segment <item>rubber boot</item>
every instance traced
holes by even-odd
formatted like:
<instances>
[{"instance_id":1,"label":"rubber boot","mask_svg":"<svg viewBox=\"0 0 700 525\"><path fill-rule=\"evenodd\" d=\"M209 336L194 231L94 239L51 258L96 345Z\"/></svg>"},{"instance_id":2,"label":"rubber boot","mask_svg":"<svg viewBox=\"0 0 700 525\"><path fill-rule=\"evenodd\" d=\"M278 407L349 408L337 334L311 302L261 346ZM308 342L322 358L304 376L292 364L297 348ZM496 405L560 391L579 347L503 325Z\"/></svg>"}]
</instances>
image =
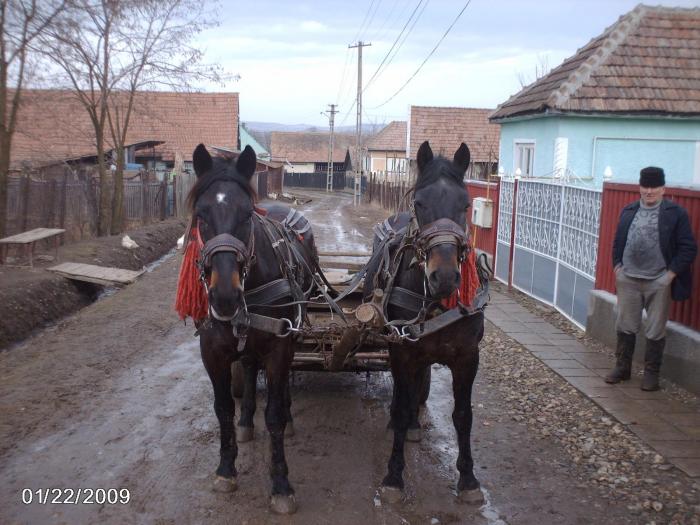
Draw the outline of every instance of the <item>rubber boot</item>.
<instances>
[{"instance_id":1,"label":"rubber boot","mask_svg":"<svg viewBox=\"0 0 700 525\"><path fill-rule=\"evenodd\" d=\"M645 391L654 391L659 390L659 373L662 362L665 345L665 337L657 340L646 340L645 365L643 378L641 384L641 389Z\"/></svg>"},{"instance_id":2,"label":"rubber boot","mask_svg":"<svg viewBox=\"0 0 700 525\"><path fill-rule=\"evenodd\" d=\"M634 333L630 334L623 332L617 332L616 364L613 369L605 378L606 383L614 384L624 380L629 380L631 376L631 369L632 359L635 347L636 337Z\"/></svg>"}]
</instances>

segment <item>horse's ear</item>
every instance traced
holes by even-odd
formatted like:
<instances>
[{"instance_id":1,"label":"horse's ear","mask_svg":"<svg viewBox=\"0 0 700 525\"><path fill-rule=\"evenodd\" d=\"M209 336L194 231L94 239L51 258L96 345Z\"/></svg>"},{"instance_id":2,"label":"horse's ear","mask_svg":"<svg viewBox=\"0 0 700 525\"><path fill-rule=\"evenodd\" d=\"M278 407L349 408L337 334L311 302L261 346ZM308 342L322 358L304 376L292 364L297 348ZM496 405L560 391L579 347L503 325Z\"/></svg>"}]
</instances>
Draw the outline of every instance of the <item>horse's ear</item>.
<instances>
[{"instance_id":1,"label":"horse's ear","mask_svg":"<svg viewBox=\"0 0 700 525\"><path fill-rule=\"evenodd\" d=\"M195 149L192 156L193 160L193 164L195 172L198 177L211 170L213 165L213 161L211 156L204 145L200 143Z\"/></svg>"},{"instance_id":2,"label":"horse's ear","mask_svg":"<svg viewBox=\"0 0 700 525\"><path fill-rule=\"evenodd\" d=\"M417 162L420 173L424 168L433 158L433 153L428 141L424 141L419 148L417 155Z\"/></svg>"},{"instance_id":3,"label":"horse's ear","mask_svg":"<svg viewBox=\"0 0 700 525\"><path fill-rule=\"evenodd\" d=\"M238 172L246 178L250 179L254 174L257 162L256 161L256 155L253 149L250 145L247 145L241 154L238 158L236 164L236 168Z\"/></svg>"},{"instance_id":4,"label":"horse's ear","mask_svg":"<svg viewBox=\"0 0 700 525\"><path fill-rule=\"evenodd\" d=\"M470 152L468 147L463 141L455 153L454 158L454 164L460 171L462 173L466 172L470 162Z\"/></svg>"}]
</instances>

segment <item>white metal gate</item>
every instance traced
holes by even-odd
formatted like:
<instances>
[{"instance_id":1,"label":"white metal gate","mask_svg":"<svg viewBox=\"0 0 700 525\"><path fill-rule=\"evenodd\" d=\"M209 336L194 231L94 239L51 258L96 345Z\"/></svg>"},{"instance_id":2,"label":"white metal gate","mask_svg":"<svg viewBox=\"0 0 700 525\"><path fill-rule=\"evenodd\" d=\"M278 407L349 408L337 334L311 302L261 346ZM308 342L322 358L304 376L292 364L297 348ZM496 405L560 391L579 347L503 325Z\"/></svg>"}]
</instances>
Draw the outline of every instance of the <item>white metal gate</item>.
<instances>
[{"instance_id":1,"label":"white metal gate","mask_svg":"<svg viewBox=\"0 0 700 525\"><path fill-rule=\"evenodd\" d=\"M597 254L598 234L600 222L601 191L554 183L520 179L517 183L505 180L501 181L496 258L496 278L508 283L510 267L512 263L512 282L515 287L528 294L556 307L565 315L582 327L586 324L588 296L594 285ZM514 245L512 262L510 258L511 231L514 193L517 193Z\"/></svg>"}]
</instances>

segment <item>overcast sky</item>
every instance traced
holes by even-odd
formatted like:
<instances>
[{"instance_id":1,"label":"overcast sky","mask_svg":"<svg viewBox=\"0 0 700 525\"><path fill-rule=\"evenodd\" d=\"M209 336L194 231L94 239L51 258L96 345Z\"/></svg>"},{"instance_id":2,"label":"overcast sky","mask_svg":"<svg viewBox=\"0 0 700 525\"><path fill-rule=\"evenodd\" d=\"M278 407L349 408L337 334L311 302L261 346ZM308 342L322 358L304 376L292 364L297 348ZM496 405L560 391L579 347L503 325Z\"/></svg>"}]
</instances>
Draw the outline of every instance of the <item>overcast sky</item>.
<instances>
[{"instance_id":1,"label":"overcast sky","mask_svg":"<svg viewBox=\"0 0 700 525\"><path fill-rule=\"evenodd\" d=\"M372 44L363 49L363 122L381 122L406 119L408 105L427 105L494 108L520 89L519 75L533 81L536 68L544 62L553 68L638 4L636 0L472 0L437 50L408 85L389 102L385 103L416 71L467 2L460 0L258 0L254 1L222 0L218 15L219 26L200 35L199 42L206 50L206 61L220 63L228 72L240 74L241 80L206 89L240 92L240 120L327 125L327 118L321 114L331 102L340 105L335 125L355 123L355 111L352 107L357 87L357 49L348 50L348 44L361 40ZM383 68L371 84L367 84L407 23L417 5L416 13ZM688 7L700 6L700 0L654 0L654 4Z\"/></svg>"}]
</instances>

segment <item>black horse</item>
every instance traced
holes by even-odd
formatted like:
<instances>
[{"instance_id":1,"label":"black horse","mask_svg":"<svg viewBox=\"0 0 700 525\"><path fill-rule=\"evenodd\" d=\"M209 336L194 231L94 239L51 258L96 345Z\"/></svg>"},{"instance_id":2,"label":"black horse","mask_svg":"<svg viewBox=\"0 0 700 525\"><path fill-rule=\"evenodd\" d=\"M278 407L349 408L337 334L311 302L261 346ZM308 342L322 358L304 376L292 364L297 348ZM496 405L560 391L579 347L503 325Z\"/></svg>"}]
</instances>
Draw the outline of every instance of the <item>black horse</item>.
<instances>
[{"instance_id":1,"label":"black horse","mask_svg":"<svg viewBox=\"0 0 700 525\"><path fill-rule=\"evenodd\" d=\"M251 147L246 147L235 163L212 157L201 143L192 154L197 180L189 195L193 216L192 225L198 227L202 242L202 268L208 284L209 318L199 327L201 355L214 389L214 409L220 425L220 459L214 483L215 490L229 492L235 490L237 473L235 463L237 453L236 430L234 422L235 405L232 395L232 363L240 359L246 363L246 394L242 402L240 424L251 436L253 414L255 407L255 382L258 369L264 367L268 392L265 420L271 443L271 506L275 512L290 513L296 510L294 491L289 481L284 449L284 437L290 410L289 372L293 356L293 337L279 337L267 331L251 328L247 330L237 323L248 315L248 310L271 319L288 319L290 325L299 322L304 313L297 305L272 308L271 304L286 304L298 300L313 284L309 268L316 253L310 231L302 235L291 235L279 222L289 210L276 209L271 212L279 221L271 220L255 209L255 196L249 182L255 171L256 157ZM281 287L265 288L270 283L282 283Z\"/></svg>"},{"instance_id":2,"label":"black horse","mask_svg":"<svg viewBox=\"0 0 700 525\"><path fill-rule=\"evenodd\" d=\"M389 323L415 319L419 308L437 302L452 295L459 288L461 263L468 248L466 240L466 213L471 201L462 179L470 161L470 152L466 144L461 144L452 161L434 155L427 141L420 146L417 155L418 173L410 212L399 213L389 219L390 229L398 233L389 247L389 260L395 261L395 266L368 268L365 295L369 295L375 285L384 289L385 295L404 290L402 299L387 297L385 314ZM484 332L483 311L479 310L413 342L409 337L403 343L390 345L390 358L394 387L391 411L391 426L394 432L393 445L387 473L382 483L382 492L388 500L400 498L404 486L403 471L405 466L404 447L409 428L417 425L419 404L425 401L432 363L439 363L450 367L453 379L454 409L452 416L457 433L459 453L457 464L459 472L458 491L466 501L479 502L482 498L479 483L474 475L470 444L472 420L471 393L479 362L479 344ZM379 239L375 238L374 249L380 247ZM416 300L417 306L412 308L410 302Z\"/></svg>"}]
</instances>

